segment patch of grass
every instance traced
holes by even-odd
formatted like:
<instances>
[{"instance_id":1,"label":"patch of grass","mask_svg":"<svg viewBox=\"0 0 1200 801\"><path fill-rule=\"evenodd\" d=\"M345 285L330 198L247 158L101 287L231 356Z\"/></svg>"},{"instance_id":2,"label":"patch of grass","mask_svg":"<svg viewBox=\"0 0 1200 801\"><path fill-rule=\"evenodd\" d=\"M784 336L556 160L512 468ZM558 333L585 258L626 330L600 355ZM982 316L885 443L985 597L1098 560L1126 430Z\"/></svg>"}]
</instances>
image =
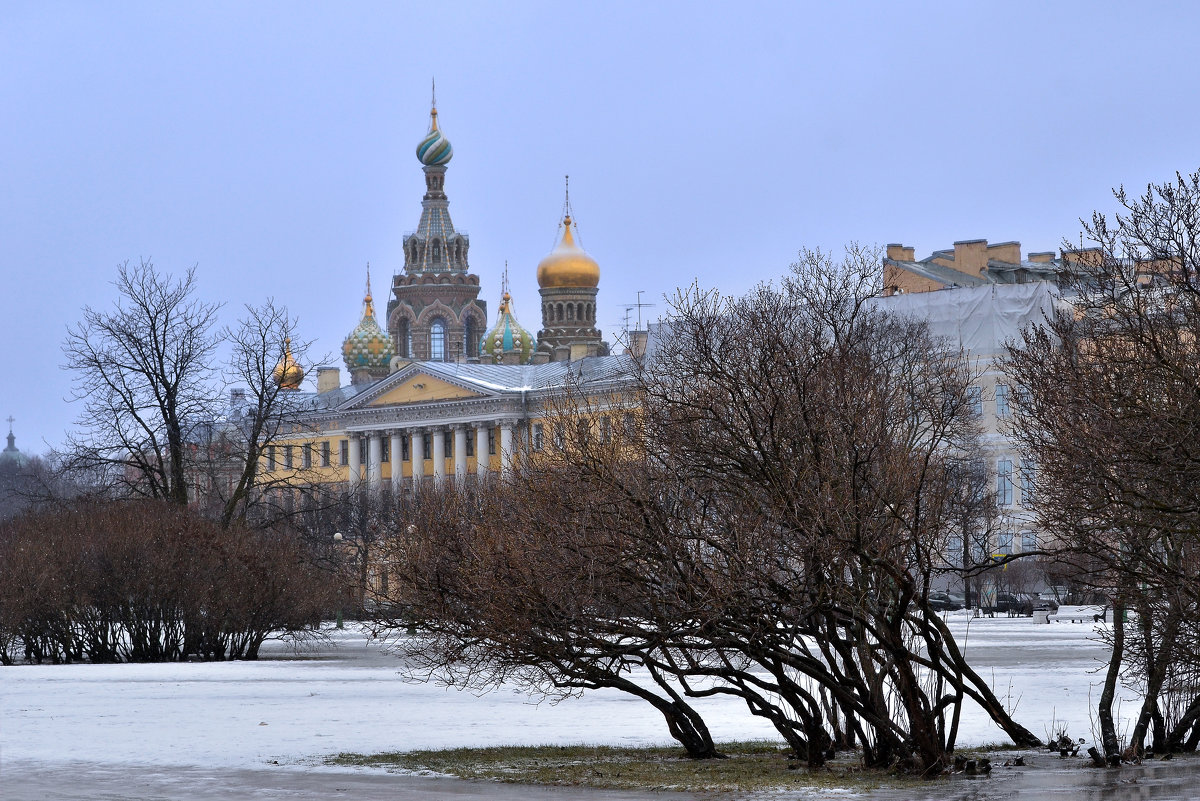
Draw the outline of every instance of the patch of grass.
<instances>
[{"instance_id":1,"label":"patch of grass","mask_svg":"<svg viewBox=\"0 0 1200 801\"><path fill-rule=\"evenodd\" d=\"M571 785L610 789L665 790L699 792L778 790L792 788L845 788L860 792L905 781L885 772L861 770L854 755L841 756L819 770L811 771L802 763L790 758L779 743L770 741L729 742L718 745L728 759L690 760L679 747L550 746L475 748L385 753L369 755L340 753L325 760L332 765L370 767L409 772L429 771L465 779L548 785Z\"/></svg>"}]
</instances>

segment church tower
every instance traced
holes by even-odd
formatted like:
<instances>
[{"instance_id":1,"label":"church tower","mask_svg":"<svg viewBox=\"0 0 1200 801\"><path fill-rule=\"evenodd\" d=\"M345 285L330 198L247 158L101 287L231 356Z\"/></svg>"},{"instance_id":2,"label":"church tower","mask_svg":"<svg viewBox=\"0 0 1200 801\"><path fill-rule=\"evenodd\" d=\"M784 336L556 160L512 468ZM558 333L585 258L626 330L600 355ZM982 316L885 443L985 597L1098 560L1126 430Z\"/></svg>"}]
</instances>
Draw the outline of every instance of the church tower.
<instances>
[{"instance_id":1,"label":"church tower","mask_svg":"<svg viewBox=\"0 0 1200 801\"><path fill-rule=\"evenodd\" d=\"M480 355L480 342L486 326L486 303L478 300L479 278L468 271L469 237L456 230L450 216L444 186L447 165L453 154L451 144L440 130L435 98L431 109L429 130L415 152L425 174L426 192L422 200L422 211L417 230L403 238L404 272L394 277L392 290L394 297L388 304L386 324L395 346L396 356L414 360L454 361L462 357L473 359Z\"/></svg>"},{"instance_id":2,"label":"church tower","mask_svg":"<svg viewBox=\"0 0 1200 801\"><path fill-rule=\"evenodd\" d=\"M542 329L538 334L538 350L547 354L551 362L608 354L608 348L596 326L596 300L600 271L597 262L576 244L568 201L562 224L562 237L556 248L538 264L537 275L542 303Z\"/></svg>"}]
</instances>

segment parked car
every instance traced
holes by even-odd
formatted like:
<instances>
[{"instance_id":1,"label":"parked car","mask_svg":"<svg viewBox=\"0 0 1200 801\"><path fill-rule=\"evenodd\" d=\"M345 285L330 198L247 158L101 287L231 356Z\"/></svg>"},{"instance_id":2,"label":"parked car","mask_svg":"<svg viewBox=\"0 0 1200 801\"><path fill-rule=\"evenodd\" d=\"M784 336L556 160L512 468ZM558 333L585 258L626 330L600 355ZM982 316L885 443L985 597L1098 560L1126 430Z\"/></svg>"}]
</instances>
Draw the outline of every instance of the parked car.
<instances>
[{"instance_id":1,"label":"parked car","mask_svg":"<svg viewBox=\"0 0 1200 801\"><path fill-rule=\"evenodd\" d=\"M1033 611L1041 611L1056 612L1059 606L1058 602L1051 597L1042 597L1039 593L1034 593L1031 598Z\"/></svg>"},{"instance_id":2,"label":"parked car","mask_svg":"<svg viewBox=\"0 0 1200 801\"><path fill-rule=\"evenodd\" d=\"M993 613L998 612L1004 612L1010 615L1022 615L1031 616L1034 610L1033 602L1030 597L1007 592L996 592L994 603L984 611Z\"/></svg>"},{"instance_id":3,"label":"parked car","mask_svg":"<svg viewBox=\"0 0 1200 801\"><path fill-rule=\"evenodd\" d=\"M946 592L936 591L929 593L928 599L930 608L935 611L956 611L962 609L964 605L962 597Z\"/></svg>"}]
</instances>

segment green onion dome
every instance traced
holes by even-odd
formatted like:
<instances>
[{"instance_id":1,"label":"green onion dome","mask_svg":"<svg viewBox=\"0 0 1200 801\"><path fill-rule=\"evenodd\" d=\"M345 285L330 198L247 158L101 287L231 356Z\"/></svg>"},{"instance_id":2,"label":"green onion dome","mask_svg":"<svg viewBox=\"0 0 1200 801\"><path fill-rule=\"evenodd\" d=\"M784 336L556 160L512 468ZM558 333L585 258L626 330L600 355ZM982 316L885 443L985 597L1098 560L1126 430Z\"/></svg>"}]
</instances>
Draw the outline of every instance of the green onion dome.
<instances>
[{"instance_id":1,"label":"green onion dome","mask_svg":"<svg viewBox=\"0 0 1200 801\"><path fill-rule=\"evenodd\" d=\"M393 344L389 335L381 329L375 317L373 302L368 283L368 289L364 299L364 313L361 321L343 342L344 361L350 371L366 368L375 371L386 371L394 354Z\"/></svg>"},{"instance_id":2,"label":"green onion dome","mask_svg":"<svg viewBox=\"0 0 1200 801\"><path fill-rule=\"evenodd\" d=\"M481 351L494 362L500 362L505 354L517 354L519 363L523 364L528 362L536 344L532 335L520 326L512 312L512 299L509 293L505 291L498 311L496 325L485 335L481 344Z\"/></svg>"},{"instance_id":3,"label":"green onion dome","mask_svg":"<svg viewBox=\"0 0 1200 801\"><path fill-rule=\"evenodd\" d=\"M450 141L444 137L438 126L437 110L434 106L431 111L431 119L429 132L419 144L416 149L416 154L421 163L426 166L441 166L446 164L451 160L453 153Z\"/></svg>"}]
</instances>

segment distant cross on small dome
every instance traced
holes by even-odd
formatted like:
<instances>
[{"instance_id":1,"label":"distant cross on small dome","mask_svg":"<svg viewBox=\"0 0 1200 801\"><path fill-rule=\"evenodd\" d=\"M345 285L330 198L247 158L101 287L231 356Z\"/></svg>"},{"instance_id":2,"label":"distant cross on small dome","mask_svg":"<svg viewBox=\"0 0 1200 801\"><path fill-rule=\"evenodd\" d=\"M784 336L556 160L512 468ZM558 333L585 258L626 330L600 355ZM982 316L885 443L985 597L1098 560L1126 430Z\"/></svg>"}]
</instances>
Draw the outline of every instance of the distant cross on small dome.
<instances>
[{"instance_id":1,"label":"distant cross on small dome","mask_svg":"<svg viewBox=\"0 0 1200 801\"><path fill-rule=\"evenodd\" d=\"M11 435L12 431L12 425L15 420L15 419L10 413L10 416L7 418L7 422L9 422L10 430L9 432Z\"/></svg>"}]
</instances>

